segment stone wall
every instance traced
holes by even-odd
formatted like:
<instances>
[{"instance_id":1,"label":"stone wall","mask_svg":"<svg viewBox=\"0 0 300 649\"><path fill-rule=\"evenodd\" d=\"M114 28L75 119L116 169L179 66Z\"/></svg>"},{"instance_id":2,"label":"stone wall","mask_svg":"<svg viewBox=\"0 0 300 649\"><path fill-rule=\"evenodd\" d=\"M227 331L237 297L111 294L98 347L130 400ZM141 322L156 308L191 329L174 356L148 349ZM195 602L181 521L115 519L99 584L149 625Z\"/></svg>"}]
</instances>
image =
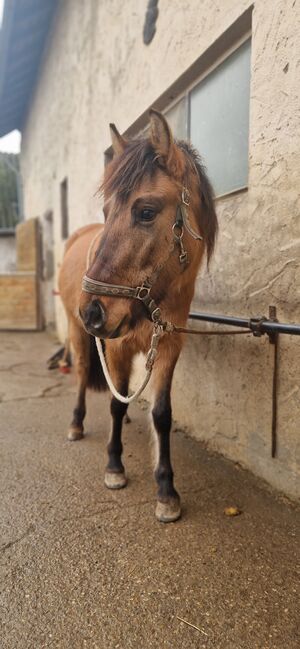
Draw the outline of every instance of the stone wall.
<instances>
[{"instance_id":1,"label":"stone wall","mask_svg":"<svg viewBox=\"0 0 300 649\"><path fill-rule=\"evenodd\" d=\"M160 0L156 36L148 47L141 41L147 2L108 0L103 2L64 0L61 4L40 72L39 82L33 97L22 139L22 166L24 182L25 210L27 216L53 211L56 265L57 271L63 251L60 220L60 183L68 176L70 223L71 231L83 224L101 218L98 198L94 196L103 168L103 153L109 145L107 124L113 120L123 132L188 68L253 3L245 0L192 1L188 2ZM217 251L209 272L203 269L197 286L194 308L214 312L243 315L267 313L269 304L276 304L281 321L300 321L299 257L300 247L299 211L299 106L299 65L298 56L300 7L294 0L255 1L253 6L249 160L249 191L217 200L220 229ZM245 337L188 340L176 372L173 396L175 418L197 437L208 441L211 447L242 463L280 489L294 496L300 493L300 447L298 431L299 407L299 369L300 353L298 339L287 337L281 339L278 438L278 458L270 459L272 349L267 341ZM57 320L60 336L64 337L65 321L58 300Z\"/></svg>"}]
</instances>

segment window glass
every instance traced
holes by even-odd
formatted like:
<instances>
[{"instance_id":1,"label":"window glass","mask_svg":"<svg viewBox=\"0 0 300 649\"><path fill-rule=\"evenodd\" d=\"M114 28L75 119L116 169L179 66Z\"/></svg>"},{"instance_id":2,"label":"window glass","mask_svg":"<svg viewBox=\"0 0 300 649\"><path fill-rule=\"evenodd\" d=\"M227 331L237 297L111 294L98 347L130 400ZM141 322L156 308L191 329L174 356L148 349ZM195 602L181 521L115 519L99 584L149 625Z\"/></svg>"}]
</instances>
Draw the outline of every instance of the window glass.
<instances>
[{"instance_id":1,"label":"window glass","mask_svg":"<svg viewBox=\"0 0 300 649\"><path fill-rule=\"evenodd\" d=\"M174 106L165 112L165 116L171 128L173 134L176 139L182 139L186 140L188 136L187 129L187 112L186 107L187 101L186 97L181 98Z\"/></svg>"},{"instance_id":2,"label":"window glass","mask_svg":"<svg viewBox=\"0 0 300 649\"><path fill-rule=\"evenodd\" d=\"M205 164L216 195L221 195L246 186L248 178L248 144L249 122L250 82L250 63L251 41L250 38L190 92L190 139L192 143L198 150Z\"/></svg>"},{"instance_id":3,"label":"window glass","mask_svg":"<svg viewBox=\"0 0 300 649\"><path fill-rule=\"evenodd\" d=\"M20 183L19 160L18 155L4 152L0 152L0 232L13 231L20 220Z\"/></svg>"}]
</instances>

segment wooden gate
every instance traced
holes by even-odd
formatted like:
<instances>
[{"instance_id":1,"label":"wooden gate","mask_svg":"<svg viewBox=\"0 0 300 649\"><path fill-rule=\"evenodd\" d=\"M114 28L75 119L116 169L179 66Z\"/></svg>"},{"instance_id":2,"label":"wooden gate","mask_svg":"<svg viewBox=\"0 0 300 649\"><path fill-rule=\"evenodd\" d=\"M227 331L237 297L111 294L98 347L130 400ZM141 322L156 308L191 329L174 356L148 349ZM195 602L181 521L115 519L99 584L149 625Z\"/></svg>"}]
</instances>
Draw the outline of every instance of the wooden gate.
<instances>
[{"instance_id":1,"label":"wooden gate","mask_svg":"<svg viewBox=\"0 0 300 649\"><path fill-rule=\"evenodd\" d=\"M41 234L38 219L34 218L19 224L16 228L16 270L0 274L0 330L41 330L43 326L42 304L41 297L41 268L42 264L41 245Z\"/></svg>"}]
</instances>

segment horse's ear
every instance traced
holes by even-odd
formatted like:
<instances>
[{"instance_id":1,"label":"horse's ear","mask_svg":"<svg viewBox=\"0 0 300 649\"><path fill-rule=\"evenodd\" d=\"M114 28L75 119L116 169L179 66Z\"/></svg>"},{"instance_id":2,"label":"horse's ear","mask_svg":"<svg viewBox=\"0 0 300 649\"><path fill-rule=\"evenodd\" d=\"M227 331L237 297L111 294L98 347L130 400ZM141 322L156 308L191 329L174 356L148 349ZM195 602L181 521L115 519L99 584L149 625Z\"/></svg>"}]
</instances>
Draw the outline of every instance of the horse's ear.
<instances>
[{"instance_id":1,"label":"horse's ear","mask_svg":"<svg viewBox=\"0 0 300 649\"><path fill-rule=\"evenodd\" d=\"M115 155L119 155L123 153L127 145L127 141L120 134L117 129L115 125L111 123L109 126L110 128L110 132L113 150Z\"/></svg>"},{"instance_id":2,"label":"horse's ear","mask_svg":"<svg viewBox=\"0 0 300 649\"><path fill-rule=\"evenodd\" d=\"M152 145L162 162L175 177L179 179L183 173L183 161L178 149L175 145L172 133L167 121L163 115L154 109L150 109L150 138Z\"/></svg>"},{"instance_id":3,"label":"horse's ear","mask_svg":"<svg viewBox=\"0 0 300 649\"><path fill-rule=\"evenodd\" d=\"M150 137L153 147L157 152L160 157L164 160L167 161L170 155L173 145L174 145L172 133L165 117L159 112L154 109L150 109Z\"/></svg>"}]
</instances>

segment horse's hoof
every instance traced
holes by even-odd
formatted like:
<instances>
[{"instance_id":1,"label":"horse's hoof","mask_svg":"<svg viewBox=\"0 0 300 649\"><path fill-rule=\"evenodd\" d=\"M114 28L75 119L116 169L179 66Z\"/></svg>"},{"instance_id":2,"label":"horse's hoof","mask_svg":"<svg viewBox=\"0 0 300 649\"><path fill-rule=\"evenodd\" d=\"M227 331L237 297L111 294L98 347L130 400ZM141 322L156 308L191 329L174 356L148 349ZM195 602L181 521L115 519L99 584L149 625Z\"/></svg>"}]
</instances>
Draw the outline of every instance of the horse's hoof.
<instances>
[{"instance_id":1,"label":"horse's hoof","mask_svg":"<svg viewBox=\"0 0 300 649\"><path fill-rule=\"evenodd\" d=\"M162 502L158 501L157 503L156 510L155 514L158 521L165 523L173 522L179 519L181 515L181 510L180 503L179 499L172 498L167 502Z\"/></svg>"},{"instance_id":2,"label":"horse's hoof","mask_svg":"<svg viewBox=\"0 0 300 649\"><path fill-rule=\"evenodd\" d=\"M110 489L120 489L124 488L127 484L127 479L125 473L120 473L106 472L105 475L104 482L106 487Z\"/></svg>"},{"instance_id":3,"label":"horse's hoof","mask_svg":"<svg viewBox=\"0 0 300 649\"><path fill-rule=\"evenodd\" d=\"M67 438L70 441L76 441L81 440L84 436L83 428L81 429L82 428L71 427L69 430Z\"/></svg>"}]
</instances>

